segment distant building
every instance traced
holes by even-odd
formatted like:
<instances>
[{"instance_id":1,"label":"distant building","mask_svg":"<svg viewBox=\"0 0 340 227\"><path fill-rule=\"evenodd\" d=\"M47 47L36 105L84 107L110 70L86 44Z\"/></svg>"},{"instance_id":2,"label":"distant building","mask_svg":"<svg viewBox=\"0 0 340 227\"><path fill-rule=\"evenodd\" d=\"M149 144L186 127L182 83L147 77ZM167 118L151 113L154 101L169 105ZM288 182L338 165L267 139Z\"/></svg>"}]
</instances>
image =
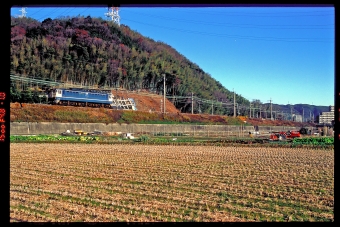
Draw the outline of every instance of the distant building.
<instances>
[{"instance_id":1,"label":"distant building","mask_svg":"<svg viewBox=\"0 0 340 227\"><path fill-rule=\"evenodd\" d=\"M293 121L298 122L302 122L302 115L294 114L293 115Z\"/></svg>"},{"instance_id":2,"label":"distant building","mask_svg":"<svg viewBox=\"0 0 340 227\"><path fill-rule=\"evenodd\" d=\"M333 122L335 117L334 112L334 106L329 106L329 112L322 112L319 116L319 124L332 124L332 120Z\"/></svg>"}]
</instances>

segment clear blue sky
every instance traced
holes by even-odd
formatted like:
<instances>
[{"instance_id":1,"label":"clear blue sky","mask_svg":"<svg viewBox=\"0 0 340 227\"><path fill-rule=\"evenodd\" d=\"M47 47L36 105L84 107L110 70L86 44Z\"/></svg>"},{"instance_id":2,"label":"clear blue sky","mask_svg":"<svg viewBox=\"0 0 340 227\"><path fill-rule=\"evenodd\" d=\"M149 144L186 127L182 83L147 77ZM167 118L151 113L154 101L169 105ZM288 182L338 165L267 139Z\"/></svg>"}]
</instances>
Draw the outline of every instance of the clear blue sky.
<instances>
[{"instance_id":1,"label":"clear blue sky","mask_svg":"<svg viewBox=\"0 0 340 227\"><path fill-rule=\"evenodd\" d=\"M161 41L169 45L218 81L227 89L241 95L249 100L258 99L264 103L268 103L270 99L277 104L304 104L328 106L334 105L335 81L335 9L333 5L318 6L314 5L297 6L289 5L282 5L274 7L270 5L260 6L235 5L226 7L227 5L180 6L157 7L152 5L126 6L122 5L119 9L120 23L128 26L133 30L156 41ZM83 16L100 17L107 20L112 20L104 14L108 12L107 7L63 5L52 7L45 6L25 6L26 16L42 21L47 18L54 19L63 16ZM11 11L12 16L22 15L21 7L12 6Z\"/></svg>"}]
</instances>

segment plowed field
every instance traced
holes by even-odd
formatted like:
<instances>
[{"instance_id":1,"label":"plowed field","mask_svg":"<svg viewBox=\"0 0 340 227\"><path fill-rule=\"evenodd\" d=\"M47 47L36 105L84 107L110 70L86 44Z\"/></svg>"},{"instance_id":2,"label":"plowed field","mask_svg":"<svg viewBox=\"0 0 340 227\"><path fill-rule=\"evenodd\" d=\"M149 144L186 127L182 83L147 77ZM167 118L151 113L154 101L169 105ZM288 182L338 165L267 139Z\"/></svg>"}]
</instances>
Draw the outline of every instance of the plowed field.
<instances>
[{"instance_id":1,"label":"plowed field","mask_svg":"<svg viewBox=\"0 0 340 227\"><path fill-rule=\"evenodd\" d=\"M116 145L11 143L10 148L10 212L11 222L17 221L40 222L52 221L65 222L74 221L89 222L108 222L203 221L210 222L289 221L334 221L334 150L321 150L284 148L193 146L149 145Z\"/></svg>"}]
</instances>

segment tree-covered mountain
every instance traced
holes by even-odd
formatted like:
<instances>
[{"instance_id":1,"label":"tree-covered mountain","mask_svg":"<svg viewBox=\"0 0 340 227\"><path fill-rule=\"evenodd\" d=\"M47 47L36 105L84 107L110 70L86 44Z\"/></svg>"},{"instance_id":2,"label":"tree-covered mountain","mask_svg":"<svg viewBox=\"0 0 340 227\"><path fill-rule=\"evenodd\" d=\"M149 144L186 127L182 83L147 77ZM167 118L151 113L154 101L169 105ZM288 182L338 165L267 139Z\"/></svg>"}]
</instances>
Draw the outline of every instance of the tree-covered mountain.
<instances>
[{"instance_id":1,"label":"tree-covered mountain","mask_svg":"<svg viewBox=\"0 0 340 227\"><path fill-rule=\"evenodd\" d=\"M111 21L106 21L100 18L82 17L70 18L46 19L40 22L30 18L17 18L11 17L11 32L10 65L11 73L39 79L47 79L55 81L80 83L86 86L98 85L99 87L122 88L130 90L146 90L163 94L164 74L166 79L166 96L178 97L174 101L177 108L184 112L191 112L191 93L195 95L194 112L211 113L212 104L205 102L197 103L201 100L210 100L232 104L233 93L224 87L209 74L204 72L200 67L183 56L170 46L162 42L158 42L146 37L124 25L118 26ZM236 93L236 102L240 105L248 106L249 101ZM230 114L230 108L219 108L215 105L214 114Z\"/></svg>"},{"instance_id":2,"label":"tree-covered mountain","mask_svg":"<svg viewBox=\"0 0 340 227\"><path fill-rule=\"evenodd\" d=\"M177 109L187 113L191 113L191 97L194 97L193 113L213 113L217 115L233 115L234 94L194 63L165 43L148 38L124 25L118 26L114 22L88 16L89 17L65 17L52 20L48 18L41 22L31 18L19 18L11 17L10 64L11 74L38 79L66 82L79 83L85 86L96 86L114 89L119 88L138 91L143 90L163 94L164 75L165 75L166 95L174 97L173 101ZM237 105L237 114L249 116L249 108L263 107L263 111L269 110L269 106L253 100L250 106L250 101L236 93L235 98ZM12 99L16 100L17 92L20 88L13 83L11 87ZM315 110L314 113L319 114L321 110Z\"/></svg>"}]
</instances>

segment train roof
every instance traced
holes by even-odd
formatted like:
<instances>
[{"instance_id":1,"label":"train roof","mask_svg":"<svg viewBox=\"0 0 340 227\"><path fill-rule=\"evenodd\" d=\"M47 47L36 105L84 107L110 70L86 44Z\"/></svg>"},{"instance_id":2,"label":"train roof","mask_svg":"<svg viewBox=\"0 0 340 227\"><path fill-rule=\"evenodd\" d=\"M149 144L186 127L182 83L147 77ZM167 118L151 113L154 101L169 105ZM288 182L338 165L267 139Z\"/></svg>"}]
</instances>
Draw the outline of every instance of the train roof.
<instances>
[{"instance_id":1,"label":"train roof","mask_svg":"<svg viewBox=\"0 0 340 227\"><path fill-rule=\"evenodd\" d=\"M96 93L109 93L109 94L113 92L110 90L105 90L93 89L77 88L68 88L68 90L77 91L89 92Z\"/></svg>"}]
</instances>

